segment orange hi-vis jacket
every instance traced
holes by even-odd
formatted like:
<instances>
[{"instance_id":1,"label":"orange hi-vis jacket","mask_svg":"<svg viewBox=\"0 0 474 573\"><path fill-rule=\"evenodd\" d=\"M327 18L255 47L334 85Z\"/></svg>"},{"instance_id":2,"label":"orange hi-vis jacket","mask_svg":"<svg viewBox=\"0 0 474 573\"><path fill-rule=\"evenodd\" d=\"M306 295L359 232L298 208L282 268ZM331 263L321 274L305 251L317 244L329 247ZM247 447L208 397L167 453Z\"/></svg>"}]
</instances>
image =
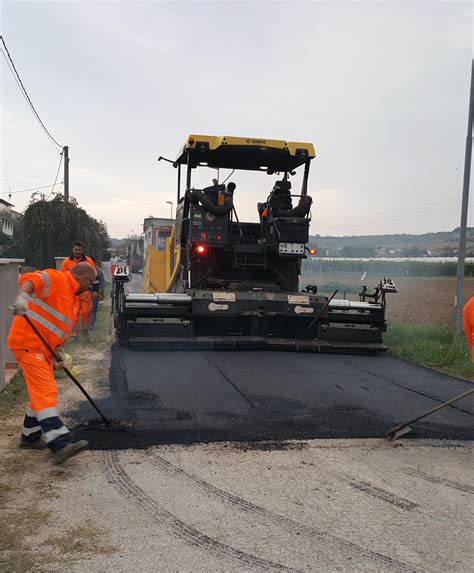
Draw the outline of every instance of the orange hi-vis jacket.
<instances>
[{"instance_id":1,"label":"orange hi-vis jacket","mask_svg":"<svg viewBox=\"0 0 474 573\"><path fill-rule=\"evenodd\" d=\"M468 343L472 350L472 360L474 364L474 297L471 297L464 306L463 311L463 316L464 328L467 340Z\"/></svg>"},{"instance_id":2,"label":"orange hi-vis jacket","mask_svg":"<svg viewBox=\"0 0 474 573\"><path fill-rule=\"evenodd\" d=\"M61 269L60 269L62 272L69 271L77 264L81 262L85 262L89 263L96 271L96 266L92 259L86 255L82 255L82 259L76 259L72 256L67 258L63 261L61 265Z\"/></svg>"},{"instance_id":3,"label":"orange hi-vis jacket","mask_svg":"<svg viewBox=\"0 0 474 573\"><path fill-rule=\"evenodd\" d=\"M73 326L77 320L80 304L79 298L76 294L79 284L70 272L62 272L51 269L27 273L20 277L19 284L29 281L33 284L34 288L28 307L27 315L32 321L53 349L63 344L70 334ZM49 355L48 351L23 316L16 316L13 321L8 339L8 345L12 350L27 349L36 349Z\"/></svg>"},{"instance_id":4,"label":"orange hi-vis jacket","mask_svg":"<svg viewBox=\"0 0 474 573\"><path fill-rule=\"evenodd\" d=\"M80 309L79 313L82 321L82 330L86 330L89 328L92 321L93 309L93 295L91 291L85 291L79 295L80 303ZM74 256L69 257L64 260L61 266L61 272L69 271L81 262L86 262L90 264L96 272L96 266L92 259L86 255L82 255L81 259L75 259ZM76 334L79 329L79 314L74 330Z\"/></svg>"}]
</instances>

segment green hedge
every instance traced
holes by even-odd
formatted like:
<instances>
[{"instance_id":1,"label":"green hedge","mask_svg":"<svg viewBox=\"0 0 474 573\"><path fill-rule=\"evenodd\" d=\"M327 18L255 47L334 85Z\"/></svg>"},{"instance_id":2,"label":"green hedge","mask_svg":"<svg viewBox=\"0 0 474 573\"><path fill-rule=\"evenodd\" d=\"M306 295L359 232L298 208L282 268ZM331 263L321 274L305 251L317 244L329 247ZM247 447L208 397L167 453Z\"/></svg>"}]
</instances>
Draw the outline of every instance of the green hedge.
<instances>
[{"instance_id":1,"label":"green hedge","mask_svg":"<svg viewBox=\"0 0 474 573\"><path fill-rule=\"evenodd\" d=\"M313 259L303 261L303 265L302 269L303 273L309 275L322 273L341 272L366 272L372 275L398 277L404 276L431 277L456 276L457 266L456 262L433 262L411 261L383 261L373 260L369 261L351 260L324 260ZM465 268L465 276L471 277L474 276L474 263L466 263Z\"/></svg>"}]
</instances>

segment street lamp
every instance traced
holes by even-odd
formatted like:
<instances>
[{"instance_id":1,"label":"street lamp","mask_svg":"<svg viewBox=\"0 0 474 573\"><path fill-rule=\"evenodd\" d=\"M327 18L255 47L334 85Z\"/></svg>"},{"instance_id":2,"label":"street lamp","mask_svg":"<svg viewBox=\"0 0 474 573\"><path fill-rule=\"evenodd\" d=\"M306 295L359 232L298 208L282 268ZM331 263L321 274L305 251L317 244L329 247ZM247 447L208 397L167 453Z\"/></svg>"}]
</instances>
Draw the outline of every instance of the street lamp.
<instances>
[{"instance_id":1,"label":"street lamp","mask_svg":"<svg viewBox=\"0 0 474 573\"><path fill-rule=\"evenodd\" d=\"M165 203L170 205L171 212L170 210L171 215L170 213L170 218L173 219L173 202L171 201L166 201L167 202Z\"/></svg>"}]
</instances>

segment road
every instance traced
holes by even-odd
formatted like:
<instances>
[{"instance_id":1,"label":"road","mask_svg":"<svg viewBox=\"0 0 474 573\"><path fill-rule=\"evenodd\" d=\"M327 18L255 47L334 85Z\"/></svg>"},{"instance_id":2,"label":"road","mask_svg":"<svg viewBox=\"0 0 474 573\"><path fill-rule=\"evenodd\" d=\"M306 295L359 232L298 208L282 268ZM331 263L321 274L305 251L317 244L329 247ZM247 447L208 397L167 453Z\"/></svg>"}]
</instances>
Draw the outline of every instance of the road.
<instances>
[{"instance_id":1,"label":"road","mask_svg":"<svg viewBox=\"0 0 474 573\"><path fill-rule=\"evenodd\" d=\"M471 383L423 368L389 356L359 356L278 352L219 351L157 352L131 350L113 346L110 376L110 397L101 403L108 416L127 423L119 441L92 424L84 428L84 436L97 448L147 447L160 444L236 441L342 438L382 438L390 428L414 417L472 387ZM474 440L474 400L472 396L413 425L413 437L435 439Z\"/></svg>"},{"instance_id":2,"label":"road","mask_svg":"<svg viewBox=\"0 0 474 573\"><path fill-rule=\"evenodd\" d=\"M21 410L3 423L5 431L0 437L6 497L4 527L9 549L1 562L13 564L7 571L41 570L79 572L211 571L438 572L465 572L473 569L473 400L465 400L415 425L412 436L389 444L382 436L391 427L473 386L469 383L386 356L313 355L276 352L138 352L111 346L111 339L96 338L93 345L80 344L71 350L81 370L80 379L114 423L102 427L94 418L91 407L66 380L61 383L62 410L74 436L88 438L92 449L61 467L52 469L45 452L19 452L16 446Z\"/></svg>"},{"instance_id":3,"label":"road","mask_svg":"<svg viewBox=\"0 0 474 573\"><path fill-rule=\"evenodd\" d=\"M466 400L415 425L413 438L390 443L381 438L390 427L472 387L469 383L386 356L313 355L276 352L142 352L112 347L110 396L100 401L108 415L122 421L108 429L93 423L78 427L79 436L87 437L96 451L89 464L91 475L65 490L65 496L80 497L81 509L74 505L73 512L99 510L101 517L95 525L108 532L108 538L121 552L82 561L72 571L130 570L231 571L398 571L463 572L472 569L472 501L474 493L472 478L473 400Z\"/></svg>"},{"instance_id":4,"label":"road","mask_svg":"<svg viewBox=\"0 0 474 573\"><path fill-rule=\"evenodd\" d=\"M128 427L119 446L109 443L100 428L89 427L91 442L97 448L140 446L168 443L338 438L382 438L390 428L431 408L472 387L471 383L409 363L387 355L361 356L283 352L215 351L141 351L113 346L110 373L110 398L101 404L110 417L124 421ZM414 436L420 438L474 440L474 396L470 397L421 421L414 426ZM140 275L133 275L133 281L126 286L128 291L140 289Z\"/></svg>"}]
</instances>

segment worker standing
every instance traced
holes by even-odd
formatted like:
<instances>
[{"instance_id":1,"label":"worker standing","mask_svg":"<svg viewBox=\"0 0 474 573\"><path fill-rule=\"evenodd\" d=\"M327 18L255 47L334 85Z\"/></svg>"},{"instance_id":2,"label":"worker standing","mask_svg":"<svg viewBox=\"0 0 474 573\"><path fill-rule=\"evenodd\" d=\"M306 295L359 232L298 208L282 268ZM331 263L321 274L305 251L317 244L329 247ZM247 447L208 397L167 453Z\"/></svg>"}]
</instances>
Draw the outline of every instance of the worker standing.
<instances>
[{"instance_id":1,"label":"worker standing","mask_svg":"<svg viewBox=\"0 0 474 573\"><path fill-rule=\"evenodd\" d=\"M115 255L114 255L110 258L111 272L111 278L113 279L115 271L119 263L119 258Z\"/></svg>"},{"instance_id":2,"label":"worker standing","mask_svg":"<svg viewBox=\"0 0 474 573\"><path fill-rule=\"evenodd\" d=\"M29 396L29 403L24 420L20 446L27 448L36 448L42 445L41 441L42 437L52 452L55 463L61 463L88 447L88 441L71 442L69 430L63 425L58 415L58 391L54 375L54 368L61 368L63 363L56 364L46 347L25 319L25 315L31 320L57 355L64 359L65 354L62 346L69 336L79 313L80 304L79 295L89 289L95 279L96 270L86 262L80 262L70 271L62 272L51 269L27 273L19 277L20 292L12 307L15 315L8 338L8 345L15 356L23 372Z\"/></svg>"},{"instance_id":3,"label":"worker standing","mask_svg":"<svg viewBox=\"0 0 474 573\"><path fill-rule=\"evenodd\" d=\"M77 340L79 330L86 341L90 340L89 332L88 332L92 322L93 306L93 293L89 290L85 290L80 296L80 310L78 319L70 339ZM63 272L72 270L74 266L81 262L87 262L96 270L96 265L92 259L84 254L82 242L78 241L73 243L72 251L72 255L64 260L60 270Z\"/></svg>"},{"instance_id":4,"label":"worker standing","mask_svg":"<svg viewBox=\"0 0 474 573\"><path fill-rule=\"evenodd\" d=\"M463 311L463 316L464 328L467 340L468 343L472 351L472 360L474 364L474 297L471 297L464 306Z\"/></svg>"},{"instance_id":5,"label":"worker standing","mask_svg":"<svg viewBox=\"0 0 474 573\"><path fill-rule=\"evenodd\" d=\"M95 259L91 257L93 261L96 266L97 275L95 280L92 286L93 304L92 319L91 328L94 329L96 323L98 310L100 301L104 300L105 288L105 278L103 270L97 265Z\"/></svg>"}]
</instances>

